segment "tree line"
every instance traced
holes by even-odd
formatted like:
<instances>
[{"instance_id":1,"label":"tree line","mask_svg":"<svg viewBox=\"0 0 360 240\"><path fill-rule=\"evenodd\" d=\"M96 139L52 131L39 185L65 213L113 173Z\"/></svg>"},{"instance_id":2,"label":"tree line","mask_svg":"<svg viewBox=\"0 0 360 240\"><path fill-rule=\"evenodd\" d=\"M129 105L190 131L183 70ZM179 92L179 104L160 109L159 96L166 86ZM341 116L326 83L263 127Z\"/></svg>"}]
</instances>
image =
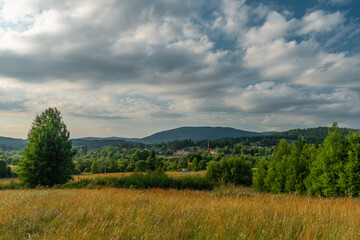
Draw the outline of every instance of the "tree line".
<instances>
[{"instance_id":1,"label":"tree line","mask_svg":"<svg viewBox=\"0 0 360 240\"><path fill-rule=\"evenodd\" d=\"M334 122L332 128L328 131L328 135L322 143L313 144L307 143L302 137L295 143L289 144L284 138L276 147L274 153L269 160L262 160L257 163L253 172L253 187L258 190L274 193L280 193L295 192L304 194L326 196L324 197L345 196L360 196L360 136L359 132L353 132L345 137Z\"/></svg>"}]
</instances>

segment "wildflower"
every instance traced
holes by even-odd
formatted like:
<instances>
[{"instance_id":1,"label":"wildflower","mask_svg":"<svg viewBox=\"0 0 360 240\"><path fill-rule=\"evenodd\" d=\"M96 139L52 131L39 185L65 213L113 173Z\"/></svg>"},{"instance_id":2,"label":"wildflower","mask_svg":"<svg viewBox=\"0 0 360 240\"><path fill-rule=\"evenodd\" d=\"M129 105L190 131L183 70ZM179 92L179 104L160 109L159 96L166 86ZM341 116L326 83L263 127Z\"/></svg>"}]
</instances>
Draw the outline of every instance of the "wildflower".
<instances>
[{"instance_id":1,"label":"wildflower","mask_svg":"<svg viewBox=\"0 0 360 240\"><path fill-rule=\"evenodd\" d=\"M56 218L59 214L59 212L55 211L53 211L51 215L52 218Z\"/></svg>"},{"instance_id":2,"label":"wildflower","mask_svg":"<svg viewBox=\"0 0 360 240\"><path fill-rule=\"evenodd\" d=\"M262 230L262 233L265 233L265 230Z\"/></svg>"}]
</instances>

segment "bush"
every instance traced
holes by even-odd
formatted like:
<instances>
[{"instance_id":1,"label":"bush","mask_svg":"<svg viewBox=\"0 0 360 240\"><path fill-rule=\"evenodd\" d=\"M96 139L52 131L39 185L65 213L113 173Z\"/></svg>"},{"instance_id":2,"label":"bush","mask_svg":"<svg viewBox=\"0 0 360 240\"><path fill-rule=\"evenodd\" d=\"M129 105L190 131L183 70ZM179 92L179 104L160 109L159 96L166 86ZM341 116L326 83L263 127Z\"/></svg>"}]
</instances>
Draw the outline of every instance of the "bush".
<instances>
[{"instance_id":1,"label":"bush","mask_svg":"<svg viewBox=\"0 0 360 240\"><path fill-rule=\"evenodd\" d=\"M148 174L134 173L132 175L118 178L116 177L96 178L92 183L100 185L109 185L113 187L124 188L138 189L157 188L161 188L166 189L170 188L179 189L209 190L211 190L214 186L212 183L203 177L193 176L178 178L172 178L161 172L157 171Z\"/></svg>"},{"instance_id":2,"label":"bush","mask_svg":"<svg viewBox=\"0 0 360 240\"><path fill-rule=\"evenodd\" d=\"M252 174L251 170L252 166L251 162L245 160L244 157L232 157L228 158L222 158L220 162L213 162L215 161L210 162L208 170L206 174L207 179L220 183L231 183L245 185L249 186L252 182Z\"/></svg>"},{"instance_id":3,"label":"bush","mask_svg":"<svg viewBox=\"0 0 360 240\"><path fill-rule=\"evenodd\" d=\"M9 182L11 183L1 184L0 182L0 190L9 190L20 189L24 188L23 184L14 182L14 181Z\"/></svg>"}]
</instances>

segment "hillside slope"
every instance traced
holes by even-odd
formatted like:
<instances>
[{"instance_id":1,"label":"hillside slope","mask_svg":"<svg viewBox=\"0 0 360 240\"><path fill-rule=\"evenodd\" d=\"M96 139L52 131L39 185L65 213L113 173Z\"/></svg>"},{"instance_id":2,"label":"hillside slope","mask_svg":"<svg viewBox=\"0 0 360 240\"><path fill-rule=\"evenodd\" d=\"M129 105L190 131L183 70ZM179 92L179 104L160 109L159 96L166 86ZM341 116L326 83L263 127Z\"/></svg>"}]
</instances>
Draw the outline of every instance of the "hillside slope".
<instances>
[{"instance_id":1,"label":"hillside slope","mask_svg":"<svg viewBox=\"0 0 360 240\"><path fill-rule=\"evenodd\" d=\"M148 144L158 143L165 142L174 142L172 141L191 139L192 141L211 140L225 138L232 138L250 136L258 136L265 135L262 133L240 130L228 127L182 127L173 129L156 133L150 136L141 139L138 141Z\"/></svg>"},{"instance_id":2,"label":"hillside slope","mask_svg":"<svg viewBox=\"0 0 360 240\"><path fill-rule=\"evenodd\" d=\"M21 139L12 138L6 137L0 137L0 145L9 146L25 146L27 142L27 140Z\"/></svg>"}]
</instances>

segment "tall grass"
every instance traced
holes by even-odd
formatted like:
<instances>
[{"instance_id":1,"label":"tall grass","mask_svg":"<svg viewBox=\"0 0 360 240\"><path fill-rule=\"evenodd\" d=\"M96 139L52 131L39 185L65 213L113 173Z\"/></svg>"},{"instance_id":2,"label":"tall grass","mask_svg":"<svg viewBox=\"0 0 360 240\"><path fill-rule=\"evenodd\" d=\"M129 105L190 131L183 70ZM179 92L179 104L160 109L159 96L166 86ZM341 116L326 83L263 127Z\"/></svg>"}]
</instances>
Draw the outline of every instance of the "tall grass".
<instances>
[{"instance_id":1,"label":"tall grass","mask_svg":"<svg viewBox=\"0 0 360 240\"><path fill-rule=\"evenodd\" d=\"M140 190L131 190L110 188L97 190L81 189L55 190L57 189L37 190L0 191L0 239L124 239L359 239L360 229L360 200L349 198L326 199L292 195L274 195L254 192L248 188L231 187L221 187L213 191L169 190L156 189Z\"/></svg>"},{"instance_id":2,"label":"tall grass","mask_svg":"<svg viewBox=\"0 0 360 240\"><path fill-rule=\"evenodd\" d=\"M214 184L204 177L198 176L189 176L174 178L175 177L170 177L166 174L162 172L154 172L146 174L138 173L134 173L130 175L126 175L119 177L98 177L94 179L83 179L76 181L72 181L62 185L52 187L61 189L72 188L78 189L83 188L93 188L102 186L106 186L120 188L140 189L157 188L170 189L168 188L181 189L206 190L213 190ZM0 183L0 190L13 189L19 189L24 188L20 183L16 182L12 181L9 183Z\"/></svg>"},{"instance_id":3,"label":"tall grass","mask_svg":"<svg viewBox=\"0 0 360 240\"><path fill-rule=\"evenodd\" d=\"M124 172L119 172L117 173L106 173L95 174L87 173L83 173L79 175L74 175L72 176L75 182L83 179L94 179L100 177L119 177L128 176L134 173L130 172L122 173ZM169 172L164 172L171 177L180 178L180 177L193 176L205 176L206 173L205 169L204 171L194 172L183 173L181 172L173 172L175 171ZM11 181L18 182L19 182L19 178L1 178L0 180L0 184L10 183Z\"/></svg>"}]
</instances>

